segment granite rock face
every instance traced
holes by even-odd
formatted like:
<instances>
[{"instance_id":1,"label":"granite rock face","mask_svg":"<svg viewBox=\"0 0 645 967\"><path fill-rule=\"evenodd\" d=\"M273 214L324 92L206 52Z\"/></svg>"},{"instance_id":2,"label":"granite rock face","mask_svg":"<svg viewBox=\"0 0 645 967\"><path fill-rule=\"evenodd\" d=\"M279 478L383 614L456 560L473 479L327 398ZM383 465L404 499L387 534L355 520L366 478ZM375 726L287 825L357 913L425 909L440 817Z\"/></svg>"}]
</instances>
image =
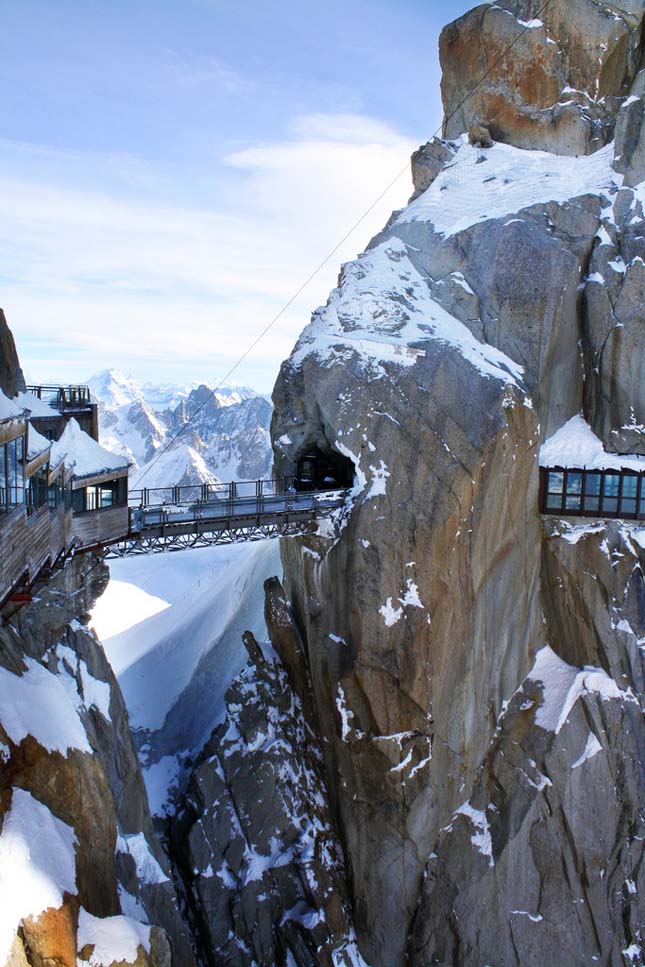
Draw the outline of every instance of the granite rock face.
<instances>
[{"instance_id":1,"label":"granite rock face","mask_svg":"<svg viewBox=\"0 0 645 967\"><path fill-rule=\"evenodd\" d=\"M641 808L645 787L642 714L643 662L639 644L645 635L644 578L645 552L636 539L644 529L618 523L594 526L544 522L544 596L550 646L539 654L534 668L509 701L471 797L460 806L442 832L431 856L411 938L408 962L415 964L538 964L641 963L640 945L643 916L645 818ZM473 910L496 911L494 915L473 916Z\"/></svg>"},{"instance_id":2,"label":"granite rock face","mask_svg":"<svg viewBox=\"0 0 645 967\"><path fill-rule=\"evenodd\" d=\"M446 117L444 136L450 139L469 129L473 123L484 123L494 139L525 148L540 148L567 155L584 155L594 151L611 140L620 99L626 96L640 66L640 38L645 5L639 0L628 4L598 3L593 0L553 0L547 5L536 0L509 0L502 5L482 4L443 30L439 44L443 72L442 89ZM483 78L471 97L468 92Z\"/></svg>"},{"instance_id":3,"label":"granite rock face","mask_svg":"<svg viewBox=\"0 0 645 967\"><path fill-rule=\"evenodd\" d=\"M430 142L413 156L414 198L340 275L339 284L305 330L275 384L272 434L278 475L294 473L302 456L314 453L351 493L334 526L320 526L318 537L283 541L285 592L302 642L296 678L311 682L313 727L320 731L332 814L339 828L360 951L370 966L429 965L641 963L645 909L642 890L643 782L643 527L635 525L539 521L538 454L541 443L581 412L609 452L645 454L645 325L642 288L643 193L641 31L644 6L554 1L537 24L538 2L480 6L443 31L442 50L447 142ZM484 87L453 115L456 106L489 67ZM468 136L479 127L490 130L493 146ZM520 33L512 58L494 62Z\"/></svg>"}]
</instances>

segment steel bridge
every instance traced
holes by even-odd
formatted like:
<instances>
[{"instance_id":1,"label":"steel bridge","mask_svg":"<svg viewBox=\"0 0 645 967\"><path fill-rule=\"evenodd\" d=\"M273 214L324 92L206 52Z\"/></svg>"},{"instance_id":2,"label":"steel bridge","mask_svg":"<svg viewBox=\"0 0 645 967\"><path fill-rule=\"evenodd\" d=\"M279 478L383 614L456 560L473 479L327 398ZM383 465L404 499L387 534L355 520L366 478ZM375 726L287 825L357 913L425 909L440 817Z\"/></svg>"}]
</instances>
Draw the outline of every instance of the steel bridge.
<instances>
[{"instance_id":1,"label":"steel bridge","mask_svg":"<svg viewBox=\"0 0 645 967\"><path fill-rule=\"evenodd\" d=\"M129 492L128 531L105 546L107 558L251 541L280 537L300 536L316 533L320 521L331 518L334 512L343 506L349 493L348 489L297 491L295 478L276 480L240 481L232 483L135 490Z\"/></svg>"}]
</instances>

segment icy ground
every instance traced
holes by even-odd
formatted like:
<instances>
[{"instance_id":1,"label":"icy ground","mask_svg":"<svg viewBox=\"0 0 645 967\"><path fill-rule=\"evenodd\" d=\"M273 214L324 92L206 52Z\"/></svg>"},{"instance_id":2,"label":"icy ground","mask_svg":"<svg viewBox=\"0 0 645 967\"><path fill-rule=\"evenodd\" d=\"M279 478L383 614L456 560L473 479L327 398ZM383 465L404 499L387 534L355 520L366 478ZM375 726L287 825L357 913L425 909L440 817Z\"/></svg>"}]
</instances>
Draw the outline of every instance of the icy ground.
<instances>
[{"instance_id":1,"label":"icy ground","mask_svg":"<svg viewBox=\"0 0 645 967\"><path fill-rule=\"evenodd\" d=\"M263 581L268 577L281 574L278 541L262 541L253 543L133 557L110 562L111 581L92 613L92 622L121 685L141 759L152 811L162 813L170 786L180 779L182 762L199 751L224 714L224 694L247 660L241 636L249 628L259 639L265 637Z\"/></svg>"}]
</instances>

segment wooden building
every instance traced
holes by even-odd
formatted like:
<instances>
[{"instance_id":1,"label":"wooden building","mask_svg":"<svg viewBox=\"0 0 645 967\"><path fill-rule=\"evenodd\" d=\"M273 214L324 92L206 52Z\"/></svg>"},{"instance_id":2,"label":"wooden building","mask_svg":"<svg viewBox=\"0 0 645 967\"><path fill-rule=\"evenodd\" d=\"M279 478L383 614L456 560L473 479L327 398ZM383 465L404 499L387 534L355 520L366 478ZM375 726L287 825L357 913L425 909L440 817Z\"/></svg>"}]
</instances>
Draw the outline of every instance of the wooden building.
<instances>
[{"instance_id":1,"label":"wooden building","mask_svg":"<svg viewBox=\"0 0 645 967\"><path fill-rule=\"evenodd\" d=\"M83 431L76 420L72 418L68 422L63 435L52 447L52 455L56 461L63 462L70 477L71 503L73 514L73 533L76 550L101 546L127 536L129 528L128 491L128 477L129 465L127 459L110 452Z\"/></svg>"},{"instance_id":2,"label":"wooden building","mask_svg":"<svg viewBox=\"0 0 645 967\"><path fill-rule=\"evenodd\" d=\"M39 577L69 553L72 545L72 515L70 502L57 495L63 492L61 485L50 482L50 443L30 426L27 411L0 392L0 608L5 606L12 598L21 602L28 598L30 589Z\"/></svg>"}]
</instances>

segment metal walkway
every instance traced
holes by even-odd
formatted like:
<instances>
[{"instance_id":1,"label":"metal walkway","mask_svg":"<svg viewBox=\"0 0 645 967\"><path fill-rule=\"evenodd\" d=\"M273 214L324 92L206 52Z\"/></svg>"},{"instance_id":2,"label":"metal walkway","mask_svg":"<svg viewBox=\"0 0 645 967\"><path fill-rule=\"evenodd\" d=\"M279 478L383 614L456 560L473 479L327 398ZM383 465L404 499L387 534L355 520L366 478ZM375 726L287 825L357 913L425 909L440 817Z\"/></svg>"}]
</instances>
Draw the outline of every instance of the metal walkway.
<instances>
[{"instance_id":1,"label":"metal walkway","mask_svg":"<svg viewBox=\"0 0 645 967\"><path fill-rule=\"evenodd\" d=\"M299 536L315 533L321 520L330 518L333 512L344 505L349 491L345 489L297 492L292 480L261 480L191 487L178 487L133 491L129 495L129 534L105 548L107 558L251 541L280 537Z\"/></svg>"}]
</instances>

